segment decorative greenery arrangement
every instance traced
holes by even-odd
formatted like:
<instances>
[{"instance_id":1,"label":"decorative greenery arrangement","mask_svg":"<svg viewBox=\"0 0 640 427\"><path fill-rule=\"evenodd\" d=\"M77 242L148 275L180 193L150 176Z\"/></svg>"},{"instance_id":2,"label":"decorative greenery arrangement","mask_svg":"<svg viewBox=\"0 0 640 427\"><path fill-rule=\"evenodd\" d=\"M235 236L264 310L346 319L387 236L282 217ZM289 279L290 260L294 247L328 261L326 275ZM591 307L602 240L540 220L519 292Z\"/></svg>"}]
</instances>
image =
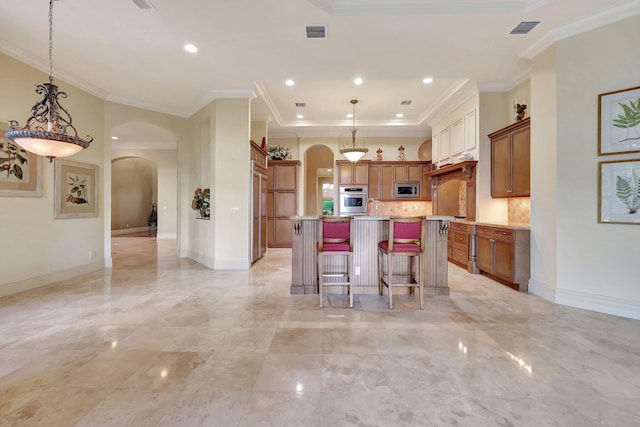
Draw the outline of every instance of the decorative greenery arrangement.
<instances>
[{"instance_id":1,"label":"decorative greenery arrangement","mask_svg":"<svg viewBox=\"0 0 640 427\"><path fill-rule=\"evenodd\" d=\"M269 160L286 160L291 159L291 152L290 154L291 147L284 147L277 145L270 145L268 148Z\"/></svg>"},{"instance_id":2,"label":"decorative greenery arrangement","mask_svg":"<svg viewBox=\"0 0 640 427\"><path fill-rule=\"evenodd\" d=\"M200 212L202 218L210 218L210 188L197 188L194 193L194 197L191 205L192 209Z\"/></svg>"},{"instance_id":3,"label":"decorative greenery arrangement","mask_svg":"<svg viewBox=\"0 0 640 427\"><path fill-rule=\"evenodd\" d=\"M618 128L627 129L627 137L618 142L623 142L631 140L639 140L640 136L637 127L640 123L640 97L634 103L633 99L629 101L629 106L623 103L619 103L620 107L623 109L624 115L619 114L617 119L613 119L613 126ZM629 129L634 129L636 134L635 138L629 134Z\"/></svg>"},{"instance_id":4,"label":"decorative greenery arrangement","mask_svg":"<svg viewBox=\"0 0 640 427\"><path fill-rule=\"evenodd\" d=\"M628 180L620 176L616 175L616 195L629 210L629 214L634 214L640 207L640 176L636 174L636 170L632 170L632 177Z\"/></svg>"}]
</instances>

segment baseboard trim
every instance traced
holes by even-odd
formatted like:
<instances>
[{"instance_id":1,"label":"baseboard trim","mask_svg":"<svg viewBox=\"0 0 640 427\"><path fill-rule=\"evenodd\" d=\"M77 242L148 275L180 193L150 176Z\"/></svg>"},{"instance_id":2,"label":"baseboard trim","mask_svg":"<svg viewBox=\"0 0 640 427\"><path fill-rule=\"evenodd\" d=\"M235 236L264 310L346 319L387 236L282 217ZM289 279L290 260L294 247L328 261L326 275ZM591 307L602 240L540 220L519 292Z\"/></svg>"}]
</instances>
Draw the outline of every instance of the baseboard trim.
<instances>
[{"instance_id":1,"label":"baseboard trim","mask_svg":"<svg viewBox=\"0 0 640 427\"><path fill-rule=\"evenodd\" d=\"M96 260L91 263L69 269L48 273L43 275L3 284L0 284L0 297L3 297L45 286L81 275L105 269L106 260Z\"/></svg>"},{"instance_id":2,"label":"baseboard trim","mask_svg":"<svg viewBox=\"0 0 640 427\"><path fill-rule=\"evenodd\" d=\"M529 278L528 292L538 296L544 299L555 303L557 298L556 289L542 282Z\"/></svg>"},{"instance_id":3,"label":"baseboard trim","mask_svg":"<svg viewBox=\"0 0 640 427\"><path fill-rule=\"evenodd\" d=\"M157 239L177 239L177 234L175 233L158 233L156 236Z\"/></svg>"},{"instance_id":4,"label":"baseboard trim","mask_svg":"<svg viewBox=\"0 0 640 427\"><path fill-rule=\"evenodd\" d=\"M111 232L111 236L116 236L130 234L144 232L148 232L150 227L146 226L148 227L139 227L131 228L116 230L112 230Z\"/></svg>"},{"instance_id":5,"label":"baseboard trim","mask_svg":"<svg viewBox=\"0 0 640 427\"><path fill-rule=\"evenodd\" d=\"M557 303L563 305L579 308L632 319L640 320L640 301L631 301L605 296L592 294L570 290L560 289L557 292Z\"/></svg>"}]
</instances>

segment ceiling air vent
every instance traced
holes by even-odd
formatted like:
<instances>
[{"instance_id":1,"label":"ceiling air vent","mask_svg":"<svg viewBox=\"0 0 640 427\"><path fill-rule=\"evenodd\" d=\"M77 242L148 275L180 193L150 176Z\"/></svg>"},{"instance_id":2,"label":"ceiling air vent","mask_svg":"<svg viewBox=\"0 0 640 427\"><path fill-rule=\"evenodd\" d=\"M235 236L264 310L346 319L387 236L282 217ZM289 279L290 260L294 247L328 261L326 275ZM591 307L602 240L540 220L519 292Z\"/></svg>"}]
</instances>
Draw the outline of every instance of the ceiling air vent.
<instances>
[{"instance_id":1,"label":"ceiling air vent","mask_svg":"<svg viewBox=\"0 0 640 427\"><path fill-rule=\"evenodd\" d=\"M295 105L297 107L306 107L306 103L304 102L296 102Z\"/></svg>"},{"instance_id":2,"label":"ceiling air vent","mask_svg":"<svg viewBox=\"0 0 640 427\"><path fill-rule=\"evenodd\" d=\"M403 100L405 101L401 101L400 105L409 105L413 102L410 100Z\"/></svg>"},{"instance_id":3,"label":"ceiling air vent","mask_svg":"<svg viewBox=\"0 0 640 427\"><path fill-rule=\"evenodd\" d=\"M539 21L522 21L509 33L512 34L527 34L536 26L541 22Z\"/></svg>"},{"instance_id":4,"label":"ceiling air vent","mask_svg":"<svg viewBox=\"0 0 640 427\"><path fill-rule=\"evenodd\" d=\"M132 0L134 4L136 4L140 10L153 10L155 9L153 5L147 0Z\"/></svg>"},{"instance_id":5,"label":"ceiling air vent","mask_svg":"<svg viewBox=\"0 0 640 427\"><path fill-rule=\"evenodd\" d=\"M306 37L309 39L315 39L319 38L323 39L326 38L326 25L319 25L317 26L307 26L305 27L306 31Z\"/></svg>"}]
</instances>

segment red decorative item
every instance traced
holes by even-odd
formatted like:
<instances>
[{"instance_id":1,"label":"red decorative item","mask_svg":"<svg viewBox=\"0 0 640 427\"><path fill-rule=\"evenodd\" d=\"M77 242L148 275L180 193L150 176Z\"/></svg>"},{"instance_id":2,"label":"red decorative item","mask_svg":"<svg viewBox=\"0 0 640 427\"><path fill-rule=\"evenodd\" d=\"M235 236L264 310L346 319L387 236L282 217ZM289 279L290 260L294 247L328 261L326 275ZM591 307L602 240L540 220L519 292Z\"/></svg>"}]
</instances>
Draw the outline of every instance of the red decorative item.
<instances>
[{"instance_id":1,"label":"red decorative item","mask_svg":"<svg viewBox=\"0 0 640 427\"><path fill-rule=\"evenodd\" d=\"M266 137L263 137L262 139L261 148L262 150L267 151L268 151L267 140L266 142Z\"/></svg>"}]
</instances>

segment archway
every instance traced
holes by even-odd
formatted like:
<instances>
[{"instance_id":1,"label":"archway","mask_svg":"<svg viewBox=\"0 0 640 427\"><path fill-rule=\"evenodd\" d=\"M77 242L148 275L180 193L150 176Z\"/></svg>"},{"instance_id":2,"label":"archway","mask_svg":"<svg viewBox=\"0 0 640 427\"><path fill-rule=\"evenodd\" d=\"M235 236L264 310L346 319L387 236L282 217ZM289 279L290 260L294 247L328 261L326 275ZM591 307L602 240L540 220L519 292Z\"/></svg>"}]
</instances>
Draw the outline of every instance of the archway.
<instances>
[{"instance_id":1,"label":"archway","mask_svg":"<svg viewBox=\"0 0 640 427\"><path fill-rule=\"evenodd\" d=\"M305 153L305 177L304 206L306 215L323 215L323 199L328 201L334 199L333 193L328 191L323 194L322 189L325 183L325 190L329 185L333 186L334 166L334 153L330 148L324 145L313 145ZM328 211L327 206L325 206L324 212L330 214L334 212Z\"/></svg>"},{"instance_id":2,"label":"archway","mask_svg":"<svg viewBox=\"0 0 640 427\"><path fill-rule=\"evenodd\" d=\"M124 157L112 159L111 200L111 235L132 234L150 236L155 236L157 228L151 228L151 212L155 212L156 219L153 226L157 226L158 176L158 165L153 161L138 157Z\"/></svg>"},{"instance_id":3,"label":"archway","mask_svg":"<svg viewBox=\"0 0 640 427\"><path fill-rule=\"evenodd\" d=\"M177 137L171 132L157 125L145 122L128 122L113 127L111 131L112 140L111 147L112 168L111 191L112 203L111 224L121 230L123 225L126 230L127 221L122 222L122 215L132 219L134 214L137 223L143 222L143 227L148 227L148 219L151 209L151 203L155 203L157 215L157 238L176 238L178 225L178 166ZM127 180L142 186L153 187L153 192L144 197L142 188L125 189ZM125 202L126 195L116 193L121 191L130 192L133 200L144 205L127 207L118 202ZM146 170L148 175L153 175L153 183L142 184ZM113 211L119 203L119 212ZM123 183L117 187L113 185L119 182ZM133 223L128 222L130 229Z\"/></svg>"}]
</instances>

